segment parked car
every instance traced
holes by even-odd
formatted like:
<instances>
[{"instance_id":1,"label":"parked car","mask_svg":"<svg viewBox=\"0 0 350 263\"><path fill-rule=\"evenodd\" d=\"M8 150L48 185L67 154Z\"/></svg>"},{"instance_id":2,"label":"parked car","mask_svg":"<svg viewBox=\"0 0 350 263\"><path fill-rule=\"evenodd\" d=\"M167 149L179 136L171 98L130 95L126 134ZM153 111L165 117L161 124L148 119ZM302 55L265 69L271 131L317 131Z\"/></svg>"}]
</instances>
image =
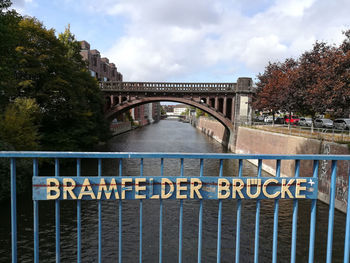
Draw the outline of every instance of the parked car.
<instances>
[{"instance_id":1,"label":"parked car","mask_svg":"<svg viewBox=\"0 0 350 263\"><path fill-rule=\"evenodd\" d=\"M312 123L312 118L304 117L300 117L299 121L299 125L302 126L307 126L311 127Z\"/></svg>"},{"instance_id":2,"label":"parked car","mask_svg":"<svg viewBox=\"0 0 350 263\"><path fill-rule=\"evenodd\" d=\"M336 129L345 130L345 129L349 130L350 128L350 119L343 118L339 118L334 120L334 128Z\"/></svg>"},{"instance_id":3,"label":"parked car","mask_svg":"<svg viewBox=\"0 0 350 263\"><path fill-rule=\"evenodd\" d=\"M276 118L274 123L277 124L284 124L284 118L282 117L278 117Z\"/></svg>"},{"instance_id":4,"label":"parked car","mask_svg":"<svg viewBox=\"0 0 350 263\"><path fill-rule=\"evenodd\" d=\"M255 120L255 121L259 122L263 122L266 116L262 115L260 115L256 117Z\"/></svg>"},{"instance_id":5,"label":"parked car","mask_svg":"<svg viewBox=\"0 0 350 263\"><path fill-rule=\"evenodd\" d=\"M266 116L264 120L265 123L272 123L273 121L273 116Z\"/></svg>"},{"instance_id":6,"label":"parked car","mask_svg":"<svg viewBox=\"0 0 350 263\"><path fill-rule=\"evenodd\" d=\"M329 119L316 119L314 123L314 126L317 128L331 128L329 129L333 128L333 121Z\"/></svg>"},{"instance_id":7,"label":"parked car","mask_svg":"<svg viewBox=\"0 0 350 263\"><path fill-rule=\"evenodd\" d=\"M290 115L286 116L285 115L284 120L287 125L288 123L293 124L295 125L299 123L299 117L294 115L290 116L288 116Z\"/></svg>"}]
</instances>

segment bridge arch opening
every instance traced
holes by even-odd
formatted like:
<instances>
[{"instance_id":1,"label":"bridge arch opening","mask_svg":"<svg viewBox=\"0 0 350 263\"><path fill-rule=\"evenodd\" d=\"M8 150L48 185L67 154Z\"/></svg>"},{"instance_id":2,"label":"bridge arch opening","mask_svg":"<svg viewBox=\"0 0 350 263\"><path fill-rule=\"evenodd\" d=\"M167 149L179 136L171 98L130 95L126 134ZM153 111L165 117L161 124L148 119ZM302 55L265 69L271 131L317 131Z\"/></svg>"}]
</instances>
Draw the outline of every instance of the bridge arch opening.
<instances>
[{"instance_id":1,"label":"bridge arch opening","mask_svg":"<svg viewBox=\"0 0 350 263\"><path fill-rule=\"evenodd\" d=\"M221 113L217 111L214 107L208 107L208 104L201 102L179 97L145 97L143 98L135 99L123 102L113 107L108 111L106 112L106 116L108 120L112 121L118 114L124 113L131 109L141 105L156 102L175 102L185 104L199 109L208 114L214 118L222 124L229 132L234 130L234 127L231 118L229 118L231 114L226 117ZM231 102L232 105L232 99Z\"/></svg>"},{"instance_id":2,"label":"bridge arch opening","mask_svg":"<svg viewBox=\"0 0 350 263\"><path fill-rule=\"evenodd\" d=\"M209 106L214 107L215 107L215 98L210 98L209 102Z\"/></svg>"}]
</instances>

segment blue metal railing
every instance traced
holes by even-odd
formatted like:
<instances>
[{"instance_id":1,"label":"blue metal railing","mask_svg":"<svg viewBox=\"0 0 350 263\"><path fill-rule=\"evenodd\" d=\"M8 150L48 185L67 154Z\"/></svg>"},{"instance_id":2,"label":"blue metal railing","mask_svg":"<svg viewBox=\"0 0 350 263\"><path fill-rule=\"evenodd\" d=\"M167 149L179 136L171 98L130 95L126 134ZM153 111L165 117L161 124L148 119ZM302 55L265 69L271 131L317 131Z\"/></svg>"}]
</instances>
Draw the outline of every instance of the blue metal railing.
<instances>
[{"instance_id":1,"label":"blue metal railing","mask_svg":"<svg viewBox=\"0 0 350 263\"><path fill-rule=\"evenodd\" d=\"M119 177L123 179L123 159L140 159L140 177L144 177L143 170L143 162L145 158L160 159L160 177L164 177L164 159L180 159L180 177L184 177L184 159L200 159L199 179L208 180L203 175L203 166L204 160L217 159L220 163L218 174L218 178L223 178L223 160L239 160L238 178L243 178L243 160L257 160L258 166L257 178L262 178L263 160L276 160L276 172L274 178L279 179L281 172L281 161L286 160L295 160L294 178L300 178L300 160L313 160L313 169L312 178L317 182L319 161L332 160L331 171L331 179L328 222L327 251L327 263L332 261L332 253L334 218L336 187L337 165L338 161L350 161L350 156L342 155L249 155L223 154L194 154L172 153L83 153L61 152L0 152L0 158L10 158L11 178L11 217L12 247L12 262L17 262L17 234L16 179L16 158L33 158L33 182L42 178L38 174L38 160L42 158L53 158L55 162L55 174L53 178L60 179L60 159L76 158L76 175L77 181L81 175L81 159L98 159L98 169L97 178L102 178L102 159L119 159ZM309 254L309 263L314 262L314 257L316 214L317 198L312 198L311 204L310 221ZM34 262L39 262L39 203L39 199L33 199L34 213ZM291 244L291 262L296 262L297 227L298 215L298 199L293 199L292 239ZM277 256L279 199L275 198L274 210L273 241L272 248L272 262L278 262ZM235 262L239 262L240 258L241 212L242 208L242 199L237 197L236 245ZM56 198L55 203L56 255L56 262L60 262L60 200ZM198 246L198 262L202 261L203 201L210 198L203 195L203 199L199 199ZM256 204L254 262L258 262L259 252L260 198L256 198ZM344 248L344 262L349 262L350 236L350 205L347 201L347 211ZM81 262L81 201L77 199L77 262ZM217 258L218 263L221 259L221 246L222 200L218 198ZM98 262L102 261L102 245L101 200L98 199ZM183 230L183 200L180 200L179 223L179 262L182 262ZM159 218L159 262L162 262L163 210L162 198L159 198L160 205ZM122 263L122 200L119 198L119 227L118 260ZM140 199L139 238L139 261L142 262L143 223L142 219L143 207L142 199ZM120 185L121 189L127 189L126 185ZM348 191L348 201L350 197L350 191Z\"/></svg>"}]
</instances>

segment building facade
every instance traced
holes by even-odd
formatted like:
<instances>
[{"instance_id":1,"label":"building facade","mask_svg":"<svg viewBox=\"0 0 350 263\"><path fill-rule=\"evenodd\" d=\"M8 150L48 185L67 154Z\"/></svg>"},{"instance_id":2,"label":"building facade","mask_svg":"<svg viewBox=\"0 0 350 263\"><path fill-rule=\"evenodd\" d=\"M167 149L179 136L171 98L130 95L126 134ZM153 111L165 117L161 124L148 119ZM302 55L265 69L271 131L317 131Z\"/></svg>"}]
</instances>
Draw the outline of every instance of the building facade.
<instances>
[{"instance_id":1,"label":"building facade","mask_svg":"<svg viewBox=\"0 0 350 263\"><path fill-rule=\"evenodd\" d=\"M114 63L110 63L108 58L104 57L101 58L100 52L95 49L90 50L90 44L84 40L80 41L81 49L80 53L83 58L87 63L88 70L90 71L92 77L96 78L99 81L123 81L123 75L118 71L116 66ZM152 122L160 120L160 103L150 103L148 104L142 105L134 108L130 110L130 114L136 124L142 126L152 123ZM128 121L124 113L123 116L119 116L115 121L122 122Z\"/></svg>"},{"instance_id":2,"label":"building facade","mask_svg":"<svg viewBox=\"0 0 350 263\"><path fill-rule=\"evenodd\" d=\"M90 50L90 44L84 40L80 42L81 46L81 50L80 54L87 63L88 68L91 73L91 76L95 77L98 81L123 81L123 75L118 71L116 66L114 63L110 63L108 58L104 57L101 58L100 52L96 49Z\"/></svg>"},{"instance_id":3,"label":"building facade","mask_svg":"<svg viewBox=\"0 0 350 263\"><path fill-rule=\"evenodd\" d=\"M178 104L174 106L173 109L174 115L178 115L178 116L185 113L187 109L191 108L190 107L184 104Z\"/></svg>"}]
</instances>

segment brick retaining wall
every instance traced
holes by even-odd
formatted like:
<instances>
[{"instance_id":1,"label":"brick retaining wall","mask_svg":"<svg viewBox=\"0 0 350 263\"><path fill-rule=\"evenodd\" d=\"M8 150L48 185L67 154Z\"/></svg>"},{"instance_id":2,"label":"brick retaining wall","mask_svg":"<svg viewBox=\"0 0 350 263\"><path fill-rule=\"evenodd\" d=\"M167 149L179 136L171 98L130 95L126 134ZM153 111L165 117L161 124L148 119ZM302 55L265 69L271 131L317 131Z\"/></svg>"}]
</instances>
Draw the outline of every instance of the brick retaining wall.
<instances>
[{"instance_id":1,"label":"brick retaining wall","mask_svg":"<svg viewBox=\"0 0 350 263\"><path fill-rule=\"evenodd\" d=\"M238 127L238 131L236 145L236 153L241 154L344 154L349 155L350 153L347 145L294 136L280 134L242 127ZM336 208L346 213L348 185L348 174L350 163L346 161L338 161L336 195ZM327 161L323 161L319 163L319 199L329 204L329 196L331 169L331 162ZM281 176L294 176L294 161L282 161L281 166ZM300 176L307 177L312 175L313 161L301 161L300 166ZM263 162L263 169L271 174L275 174L275 170L276 162L271 160L267 160Z\"/></svg>"},{"instance_id":2,"label":"brick retaining wall","mask_svg":"<svg viewBox=\"0 0 350 263\"><path fill-rule=\"evenodd\" d=\"M115 123L110 125L110 130L111 130L113 135L117 135L131 130L132 129L131 122L129 121L127 122L123 122Z\"/></svg>"},{"instance_id":3,"label":"brick retaining wall","mask_svg":"<svg viewBox=\"0 0 350 263\"><path fill-rule=\"evenodd\" d=\"M208 136L214 139L220 143L225 144L224 138L225 134L225 127L219 122L213 119L210 119L206 117L199 117L196 124L196 128L200 130Z\"/></svg>"}]
</instances>

